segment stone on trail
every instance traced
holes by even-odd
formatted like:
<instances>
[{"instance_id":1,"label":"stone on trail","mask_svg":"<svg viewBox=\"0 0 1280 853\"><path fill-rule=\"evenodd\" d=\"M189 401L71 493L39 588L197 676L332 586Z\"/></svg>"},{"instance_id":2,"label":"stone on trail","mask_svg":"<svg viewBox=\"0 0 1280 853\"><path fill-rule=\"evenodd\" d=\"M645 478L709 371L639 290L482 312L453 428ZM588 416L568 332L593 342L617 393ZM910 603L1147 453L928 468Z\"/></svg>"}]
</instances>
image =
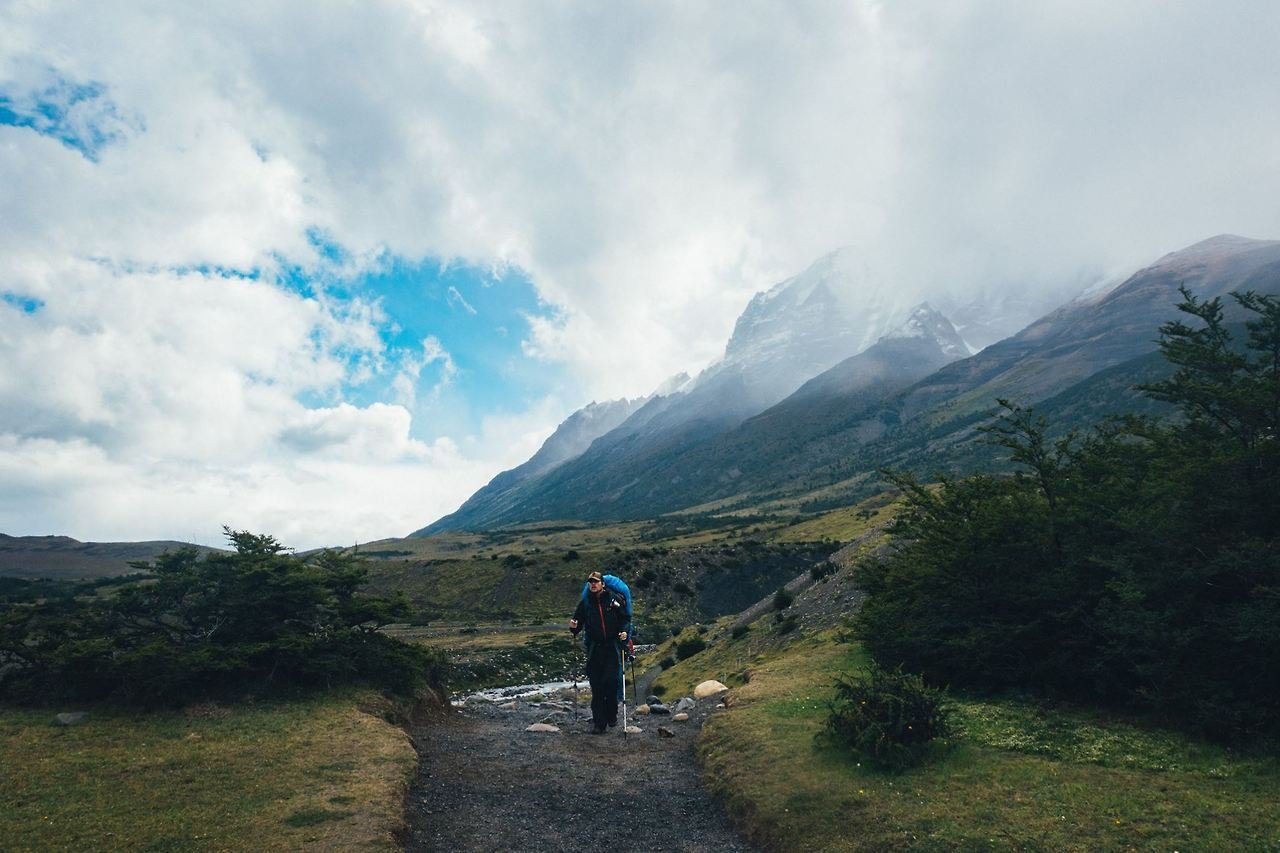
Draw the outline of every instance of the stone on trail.
<instances>
[{"instance_id":1,"label":"stone on trail","mask_svg":"<svg viewBox=\"0 0 1280 853\"><path fill-rule=\"evenodd\" d=\"M694 690L694 695L696 699L703 699L710 698L719 694L725 692L729 689L726 685L716 680L708 680L697 685Z\"/></svg>"},{"instance_id":2,"label":"stone on trail","mask_svg":"<svg viewBox=\"0 0 1280 853\"><path fill-rule=\"evenodd\" d=\"M689 714L686 712L680 712L672 715L672 720L681 722L689 720Z\"/></svg>"},{"instance_id":3,"label":"stone on trail","mask_svg":"<svg viewBox=\"0 0 1280 853\"><path fill-rule=\"evenodd\" d=\"M646 715L650 714L651 710L650 706L647 704L643 704L636 707L635 713L639 715Z\"/></svg>"},{"instance_id":4,"label":"stone on trail","mask_svg":"<svg viewBox=\"0 0 1280 853\"><path fill-rule=\"evenodd\" d=\"M661 700L658 696L651 694L646 696L646 703L650 705L660 704Z\"/></svg>"},{"instance_id":5,"label":"stone on trail","mask_svg":"<svg viewBox=\"0 0 1280 853\"><path fill-rule=\"evenodd\" d=\"M512 711L517 709L517 702L513 701L497 706L501 710L508 711Z\"/></svg>"},{"instance_id":6,"label":"stone on trail","mask_svg":"<svg viewBox=\"0 0 1280 853\"><path fill-rule=\"evenodd\" d=\"M59 713L51 720L50 724L56 726L72 726L81 724L87 721L88 717L88 712L78 711L80 712L71 712Z\"/></svg>"},{"instance_id":7,"label":"stone on trail","mask_svg":"<svg viewBox=\"0 0 1280 853\"><path fill-rule=\"evenodd\" d=\"M665 727L659 726L657 730L658 736L664 738L675 738L675 733L669 729Z\"/></svg>"},{"instance_id":8,"label":"stone on trail","mask_svg":"<svg viewBox=\"0 0 1280 853\"><path fill-rule=\"evenodd\" d=\"M527 732L538 732L557 733L561 731L557 726L540 722L529 725L525 730Z\"/></svg>"},{"instance_id":9,"label":"stone on trail","mask_svg":"<svg viewBox=\"0 0 1280 853\"><path fill-rule=\"evenodd\" d=\"M670 709L666 706L660 703L656 704L651 704L649 707L649 713L656 715L666 715L671 713Z\"/></svg>"},{"instance_id":10,"label":"stone on trail","mask_svg":"<svg viewBox=\"0 0 1280 853\"><path fill-rule=\"evenodd\" d=\"M680 712L691 710L696 705L695 700L690 697L682 697L673 707L673 711Z\"/></svg>"},{"instance_id":11,"label":"stone on trail","mask_svg":"<svg viewBox=\"0 0 1280 853\"><path fill-rule=\"evenodd\" d=\"M644 730L637 726L633 725L628 725L625 729L626 734L640 734Z\"/></svg>"}]
</instances>

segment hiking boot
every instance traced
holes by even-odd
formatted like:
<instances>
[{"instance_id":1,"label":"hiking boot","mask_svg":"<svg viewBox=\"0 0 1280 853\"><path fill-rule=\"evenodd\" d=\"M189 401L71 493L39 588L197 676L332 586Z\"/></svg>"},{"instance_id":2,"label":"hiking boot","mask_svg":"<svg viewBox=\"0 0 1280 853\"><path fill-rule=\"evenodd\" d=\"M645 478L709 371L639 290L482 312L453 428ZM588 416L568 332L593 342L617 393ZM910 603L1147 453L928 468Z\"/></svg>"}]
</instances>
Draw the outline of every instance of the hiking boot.
<instances>
[{"instance_id":1,"label":"hiking boot","mask_svg":"<svg viewBox=\"0 0 1280 853\"><path fill-rule=\"evenodd\" d=\"M591 733L595 735L600 735L606 733L606 727L602 726L593 725Z\"/></svg>"}]
</instances>

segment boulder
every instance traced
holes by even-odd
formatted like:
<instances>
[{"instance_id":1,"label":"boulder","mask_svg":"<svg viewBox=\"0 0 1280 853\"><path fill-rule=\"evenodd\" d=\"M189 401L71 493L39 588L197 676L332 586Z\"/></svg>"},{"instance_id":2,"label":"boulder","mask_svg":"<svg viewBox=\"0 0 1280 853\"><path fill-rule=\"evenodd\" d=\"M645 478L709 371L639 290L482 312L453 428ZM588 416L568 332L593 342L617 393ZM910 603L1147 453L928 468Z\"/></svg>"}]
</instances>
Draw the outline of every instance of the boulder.
<instances>
[{"instance_id":1,"label":"boulder","mask_svg":"<svg viewBox=\"0 0 1280 853\"><path fill-rule=\"evenodd\" d=\"M672 720L681 722L689 720L689 714L685 712L680 712L672 715Z\"/></svg>"},{"instance_id":2,"label":"boulder","mask_svg":"<svg viewBox=\"0 0 1280 853\"><path fill-rule=\"evenodd\" d=\"M669 715L671 712L667 706L660 704L652 704L648 706L650 714L659 715Z\"/></svg>"},{"instance_id":3,"label":"boulder","mask_svg":"<svg viewBox=\"0 0 1280 853\"><path fill-rule=\"evenodd\" d=\"M661 700L658 696L650 694L646 698L646 703L650 705L660 704Z\"/></svg>"},{"instance_id":4,"label":"boulder","mask_svg":"<svg viewBox=\"0 0 1280 853\"><path fill-rule=\"evenodd\" d=\"M538 722L540 723L534 723L525 728L525 732L557 733L561 731L557 726L546 723Z\"/></svg>"},{"instance_id":5,"label":"boulder","mask_svg":"<svg viewBox=\"0 0 1280 853\"><path fill-rule=\"evenodd\" d=\"M77 712L66 712L57 714L51 721L50 725L59 726L72 726L79 725L87 721L89 715L88 712L79 711Z\"/></svg>"},{"instance_id":6,"label":"boulder","mask_svg":"<svg viewBox=\"0 0 1280 853\"><path fill-rule=\"evenodd\" d=\"M690 697L682 697L673 707L673 712L680 712L692 710L695 707L696 703L694 699Z\"/></svg>"},{"instance_id":7,"label":"boulder","mask_svg":"<svg viewBox=\"0 0 1280 853\"><path fill-rule=\"evenodd\" d=\"M713 697L727 691L729 688L721 682L714 680L708 680L697 685L694 690L694 697L699 700Z\"/></svg>"}]
</instances>

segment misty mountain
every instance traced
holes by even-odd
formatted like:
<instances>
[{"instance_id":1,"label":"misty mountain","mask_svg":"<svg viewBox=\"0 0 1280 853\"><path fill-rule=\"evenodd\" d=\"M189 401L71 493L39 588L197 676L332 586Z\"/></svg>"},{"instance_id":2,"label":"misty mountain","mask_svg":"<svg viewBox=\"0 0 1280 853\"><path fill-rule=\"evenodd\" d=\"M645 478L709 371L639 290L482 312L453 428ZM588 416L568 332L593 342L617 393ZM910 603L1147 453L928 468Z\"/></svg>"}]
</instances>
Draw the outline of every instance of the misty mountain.
<instances>
[{"instance_id":1,"label":"misty mountain","mask_svg":"<svg viewBox=\"0 0 1280 853\"><path fill-rule=\"evenodd\" d=\"M926 305L920 306L896 332L881 335L875 345L818 373L768 408L748 416L724 401L751 397L751 389L768 385L744 366L788 349L789 329L810 328L821 351L853 340L819 317L818 305L834 315L842 304L824 271L842 268L832 257L754 300L742 317L723 361L704 372L688 391L653 399L576 458L520 484L500 513L472 514L470 504L428 529L462 529L552 518L603 519L637 518L681 510L708 511L788 500L792 509L836 505L879 488L877 470L884 466L922 473L975 471L996 464L994 451L976 439L975 427L990 418L999 397L1036 407L1072 426L1086 426L1118 411L1159 411L1159 407L1132 387L1158 378L1167 367L1156 352L1159 324L1176 317L1180 285L1204 299L1250 289L1273 293L1280 289L1280 243L1224 235L1169 254L1114 287L1098 287L971 357L952 325Z\"/></svg>"}]
</instances>

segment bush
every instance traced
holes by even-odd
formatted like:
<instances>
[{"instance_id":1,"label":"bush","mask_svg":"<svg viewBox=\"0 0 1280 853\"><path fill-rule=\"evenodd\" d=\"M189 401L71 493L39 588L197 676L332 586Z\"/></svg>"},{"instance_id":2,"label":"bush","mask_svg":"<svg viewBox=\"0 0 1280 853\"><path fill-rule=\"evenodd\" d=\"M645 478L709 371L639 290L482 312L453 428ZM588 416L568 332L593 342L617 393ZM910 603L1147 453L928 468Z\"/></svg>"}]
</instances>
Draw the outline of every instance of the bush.
<instances>
[{"instance_id":1,"label":"bush","mask_svg":"<svg viewBox=\"0 0 1280 853\"><path fill-rule=\"evenodd\" d=\"M927 687L921 676L902 672L901 668L889 672L872 662L863 678L842 677L836 681L836 695L823 733L881 767L899 769L920 763L930 755L935 740L947 737L950 733L943 691Z\"/></svg>"},{"instance_id":2,"label":"bush","mask_svg":"<svg viewBox=\"0 0 1280 853\"><path fill-rule=\"evenodd\" d=\"M792 595L787 591L785 587L780 587L775 594L773 600L773 607L775 611L781 611L790 607L794 600Z\"/></svg>"},{"instance_id":3,"label":"bush","mask_svg":"<svg viewBox=\"0 0 1280 853\"><path fill-rule=\"evenodd\" d=\"M836 570L836 565L825 560L815 564L811 567L810 572L811 580L818 581L833 574Z\"/></svg>"},{"instance_id":4,"label":"bush","mask_svg":"<svg viewBox=\"0 0 1280 853\"><path fill-rule=\"evenodd\" d=\"M405 598L388 599L360 594L367 572L355 554L326 551L307 561L289 552L271 537L226 530L236 552L201 555L192 547L164 554L152 564L138 564L152 574L122 587L114 597L83 596L35 603L0 614L0 695L28 702L109 698L144 705L176 704L216 693L292 686L319 687L358 682L407 693L425 684L438 685L444 664L440 654L391 639L378 631L378 626L410 617L414 612Z\"/></svg>"},{"instance_id":5,"label":"bush","mask_svg":"<svg viewBox=\"0 0 1280 853\"><path fill-rule=\"evenodd\" d=\"M733 628L731 632L731 638L735 640L739 639L751 630L749 625L742 624L744 625L738 625Z\"/></svg>"},{"instance_id":6,"label":"bush","mask_svg":"<svg viewBox=\"0 0 1280 853\"><path fill-rule=\"evenodd\" d=\"M699 636L695 636L688 639L676 642L676 652L677 656L680 660L684 660L700 652L706 648L706 642Z\"/></svg>"},{"instance_id":7,"label":"bush","mask_svg":"<svg viewBox=\"0 0 1280 853\"><path fill-rule=\"evenodd\" d=\"M662 659L659 663L659 667L664 670L672 668L675 664L675 658L668 656Z\"/></svg>"}]
</instances>

